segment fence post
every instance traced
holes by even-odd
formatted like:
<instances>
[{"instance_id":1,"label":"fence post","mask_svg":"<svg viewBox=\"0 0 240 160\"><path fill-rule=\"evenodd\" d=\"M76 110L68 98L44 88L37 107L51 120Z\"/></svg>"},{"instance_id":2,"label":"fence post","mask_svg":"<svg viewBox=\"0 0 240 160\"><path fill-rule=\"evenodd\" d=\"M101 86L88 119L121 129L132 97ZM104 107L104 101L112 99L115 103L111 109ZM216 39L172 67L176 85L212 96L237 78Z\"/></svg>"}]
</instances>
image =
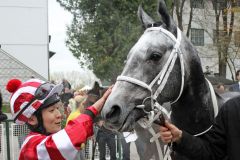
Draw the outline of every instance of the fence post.
<instances>
[{"instance_id":1,"label":"fence post","mask_svg":"<svg viewBox=\"0 0 240 160\"><path fill-rule=\"evenodd\" d=\"M7 160L10 160L11 156L10 158L10 145L9 132L10 134L9 127L9 120L5 120L4 123L5 121L6 131L6 140L7 154Z\"/></svg>"},{"instance_id":2,"label":"fence post","mask_svg":"<svg viewBox=\"0 0 240 160\"><path fill-rule=\"evenodd\" d=\"M116 142L117 148L117 153L118 155L117 160L122 160L122 155L123 153L122 148L121 139L122 137L118 135L120 134L117 134L117 144Z\"/></svg>"}]
</instances>

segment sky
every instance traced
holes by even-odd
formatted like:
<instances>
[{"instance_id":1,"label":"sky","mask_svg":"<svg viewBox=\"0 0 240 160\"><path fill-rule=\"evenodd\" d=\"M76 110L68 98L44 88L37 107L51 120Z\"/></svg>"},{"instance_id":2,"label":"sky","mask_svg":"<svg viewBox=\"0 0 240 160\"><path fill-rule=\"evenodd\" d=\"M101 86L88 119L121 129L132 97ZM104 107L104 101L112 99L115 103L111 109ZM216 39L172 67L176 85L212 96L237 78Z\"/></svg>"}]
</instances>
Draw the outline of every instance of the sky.
<instances>
[{"instance_id":1,"label":"sky","mask_svg":"<svg viewBox=\"0 0 240 160\"><path fill-rule=\"evenodd\" d=\"M89 86L93 86L94 82L97 81L101 84L100 80L94 75L92 71L85 69L81 68L77 60L68 49L66 46L65 41L67 38L66 32L67 28L67 25L70 25L73 18L71 14L62 7L60 5L56 0L49 0L48 3L48 13L49 35L51 35L51 41L49 45L49 50L57 53L49 59L49 65L50 75L54 75L59 74L57 75L63 76L62 75L67 79L73 84L84 83L84 84ZM79 74L75 74L75 72L71 72L76 70ZM70 77L68 76L72 74L76 75L74 75Z\"/></svg>"},{"instance_id":2,"label":"sky","mask_svg":"<svg viewBox=\"0 0 240 160\"><path fill-rule=\"evenodd\" d=\"M68 49L65 44L65 41L67 37L66 34L67 25L71 23L72 19L72 15L57 3L56 0L49 0L48 3L48 15L49 33L51 36L51 41L49 45L50 51L56 52L56 53L52 58L51 56L49 64L50 66L50 73L57 72L79 71L82 70L78 63L78 61L71 53Z\"/></svg>"}]
</instances>

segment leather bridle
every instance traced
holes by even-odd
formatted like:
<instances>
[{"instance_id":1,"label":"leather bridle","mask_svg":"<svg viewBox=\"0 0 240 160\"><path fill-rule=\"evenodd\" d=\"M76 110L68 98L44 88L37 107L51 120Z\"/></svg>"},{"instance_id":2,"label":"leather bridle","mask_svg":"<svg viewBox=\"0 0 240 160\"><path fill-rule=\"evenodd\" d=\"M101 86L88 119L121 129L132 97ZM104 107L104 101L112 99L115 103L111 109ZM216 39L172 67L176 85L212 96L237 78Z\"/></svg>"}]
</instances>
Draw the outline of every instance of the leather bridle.
<instances>
[{"instance_id":1,"label":"leather bridle","mask_svg":"<svg viewBox=\"0 0 240 160\"><path fill-rule=\"evenodd\" d=\"M176 61L177 57L179 57L181 69L181 87L178 96L174 101L170 102L172 104L178 101L179 98L181 97L184 85L184 78L185 74L184 69L184 61L182 53L180 49L181 37L181 32L177 27L177 38L170 32L160 26L161 27L151 27L146 30L145 33L148 32L157 31L161 32L167 36L175 42L175 44L167 60L162 69L158 74L152 81L150 84L148 84L140 80L136 79L132 77L122 75L118 76L117 81L125 81L142 87L146 89L150 92L150 97L146 97L143 101L143 102L150 98L151 102L151 111L149 111L145 110L145 104L143 103L140 105L138 105L135 107L143 109L145 113L148 113L148 117L149 123L148 121L148 126L151 126L154 121L158 118L160 113L162 112L166 112L166 109L160 105L157 101L157 97L160 95L163 90L166 84L170 74L172 71ZM157 83L158 87L154 93L153 92L153 86Z\"/></svg>"}]
</instances>

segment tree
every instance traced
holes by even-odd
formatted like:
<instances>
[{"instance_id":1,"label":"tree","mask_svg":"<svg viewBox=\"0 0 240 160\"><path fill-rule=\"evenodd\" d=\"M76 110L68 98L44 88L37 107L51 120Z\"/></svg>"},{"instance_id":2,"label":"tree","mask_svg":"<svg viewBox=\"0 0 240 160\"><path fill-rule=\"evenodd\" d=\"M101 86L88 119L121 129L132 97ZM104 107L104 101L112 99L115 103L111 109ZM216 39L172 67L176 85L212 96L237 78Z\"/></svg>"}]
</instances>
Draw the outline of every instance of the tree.
<instances>
[{"instance_id":1,"label":"tree","mask_svg":"<svg viewBox=\"0 0 240 160\"><path fill-rule=\"evenodd\" d=\"M184 3L187 1L185 0L177 0L173 1L169 0L168 4L171 4L172 2L172 8L169 10L172 10L174 16L174 14L175 14L177 18L176 19L177 24L178 22L177 26L178 24L179 29L183 31L184 30L183 23L183 17L184 5L189 5L188 7L190 8L188 22L186 30L186 36L189 37L189 35L191 27L192 22L193 12L192 0L190 0L188 4Z\"/></svg>"},{"instance_id":2,"label":"tree","mask_svg":"<svg viewBox=\"0 0 240 160\"><path fill-rule=\"evenodd\" d=\"M236 6L236 1L234 0L212 0L213 8L214 6L216 25L216 35L217 49L219 61L219 75L223 77L226 77L226 69L228 61L229 56L229 52L228 51L232 37L233 32L234 20L235 15L233 10L232 9L229 13L228 9L229 7L233 7L232 8ZM220 30L220 27L222 26L223 30ZM220 18L222 18L222 24L221 23ZM228 67L231 68L231 66Z\"/></svg>"},{"instance_id":3,"label":"tree","mask_svg":"<svg viewBox=\"0 0 240 160\"><path fill-rule=\"evenodd\" d=\"M67 32L68 37L66 44L75 57L77 57L80 61L81 65L87 65L88 68L92 69L96 76L103 80L114 82L116 78L120 73L124 65L124 62L130 49L136 41L142 31L140 24L137 17L137 10L141 0L111 0L113 1L105 0L98 1L96 0L91 1L85 0L57 0L62 6L73 14L73 19L72 24L68 27ZM148 4L143 8L156 16L156 0L144 0L143 4ZM86 62L82 59L88 60Z\"/></svg>"},{"instance_id":4,"label":"tree","mask_svg":"<svg viewBox=\"0 0 240 160\"><path fill-rule=\"evenodd\" d=\"M124 62L130 49L139 37L142 31L137 18L137 8L140 3L144 4L143 8L153 17L157 18L156 10L157 6L156 0L127 0L111 0L113 1L105 0L98 1L96 0L92 1L82 0L57 0L63 7L72 13L74 17L72 23L68 28L67 34L68 36L66 43L73 55L79 59L82 66L86 66L89 68L102 80L114 82L116 78L120 73L124 65ZM226 77L226 65L230 66L233 61L229 56L229 49L233 31L234 17L234 11L226 11L230 4L233 8L237 3L233 0L211 0L215 13L215 24L216 36L215 34L219 63L219 75L225 77ZM188 0L188 4L186 0L165 0L168 7L171 13L176 16L177 25L181 30L185 30L186 36L189 37L192 21L195 18L193 4L194 0ZM183 26L183 19L187 19L183 13L187 6L189 10L189 15L186 29ZM223 26L223 31L219 29ZM201 1L205 3L208 1Z\"/></svg>"},{"instance_id":5,"label":"tree","mask_svg":"<svg viewBox=\"0 0 240 160\"><path fill-rule=\"evenodd\" d=\"M186 36L189 37L190 29L191 29L192 21L202 27L213 39L214 43L211 47L213 50L217 50L218 61L219 75L226 78L226 72L227 66L235 73L232 68L234 68L234 61L237 56L238 48L234 47L232 41L234 25L234 16L235 18L234 9L238 3L233 0L214 0L210 1L198 0L188 0L188 4L186 0L175 0L174 3L176 19L178 23L178 27L182 30L184 30L183 25L188 26L185 29ZM182 20L183 20L183 10L187 8L189 15L188 19L188 23L183 24ZM204 7L200 9L193 7L193 3L198 4L202 3ZM207 49L210 46L203 46ZM212 15L216 18L211 19ZM208 5L212 2L212 6ZM187 20L185 16L184 19Z\"/></svg>"}]
</instances>

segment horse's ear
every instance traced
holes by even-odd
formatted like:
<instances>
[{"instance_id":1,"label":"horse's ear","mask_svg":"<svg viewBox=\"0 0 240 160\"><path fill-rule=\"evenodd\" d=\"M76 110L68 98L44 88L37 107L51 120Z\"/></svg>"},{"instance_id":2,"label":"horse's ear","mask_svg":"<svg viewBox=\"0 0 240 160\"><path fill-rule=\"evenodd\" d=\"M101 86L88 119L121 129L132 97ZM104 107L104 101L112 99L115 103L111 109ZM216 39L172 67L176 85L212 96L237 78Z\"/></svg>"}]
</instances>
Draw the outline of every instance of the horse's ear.
<instances>
[{"instance_id":1,"label":"horse's ear","mask_svg":"<svg viewBox=\"0 0 240 160\"><path fill-rule=\"evenodd\" d=\"M153 24L154 22L154 21L143 9L141 5L139 5L138 10L138 16L144 28L146 29L149 24Z\"/></svg>"},{"instance_id":2,"label":"horse's ear","mask_svg":"<svg viewBox=\"0 0 240 160\"><path fill-rule=\"evenodd\" d=\"M94 88L100 88L100 86L98 82L96 80L94 83Z\"/></svg>"},{"instance_id":3,"label":"horse's ear","mask_svg":"<svg viewBox=\"0 0 240 160\"><path fill-rule=\"evenodd\" d=\"M164 0L159 0L159 2L158 11L162 18L162 20L166 25L167 29L174 35L175 35L176 38L177 36L177 27L174 22L172 18L169 14L167 10L166 4L165 4Z\"/></svg>"}]
</instances>

